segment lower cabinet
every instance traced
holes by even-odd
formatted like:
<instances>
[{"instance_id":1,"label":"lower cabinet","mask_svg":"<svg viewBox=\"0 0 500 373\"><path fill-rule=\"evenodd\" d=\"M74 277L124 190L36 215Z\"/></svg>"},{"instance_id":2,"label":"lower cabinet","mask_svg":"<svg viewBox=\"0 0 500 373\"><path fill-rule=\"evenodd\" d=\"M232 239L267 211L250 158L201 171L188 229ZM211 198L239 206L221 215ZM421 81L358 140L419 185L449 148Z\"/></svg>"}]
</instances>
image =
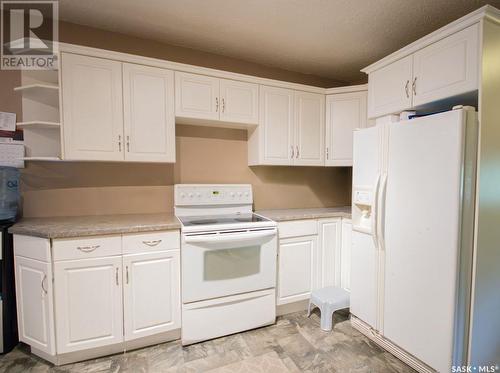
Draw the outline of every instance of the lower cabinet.
<instances>
[{"instance_id":1,"label":"lower cabinet","mask_svg":"<svg viewBox=\"0 0 500 373\"><path fill-rule=\"evenodd\" d=\"M180 312L180 277L179 270L180 266L179 251L166 252L152 253L133 255L127 255L123 256L124 284L124 332L125 340L131 340L156 334L180 328L181 317Z\"/></svg>"},{"instance_id":2,"label":"lower cabinet","mask_svg":"<svg viewBox=\"0 0 500 373\"><path fill-rule=\"evenodd\" d=\"M122 261L120 256L56 262L54 278L55 290L55 302L57 353L64 353L98 347L121 342L123 341L123 318L121 270L122 266Z\"/></svg>"},{"instance_id":3,"label":"lower cabinet","mask_svg":"<svg viewBox=\"0 0 500 373\"><path fill-rule=\"evenodd\" d=\"M279 237L278 264L278 281L277 304L282 305L309 299L312 290L328 286L339 286L349 291L350 285L350 260L351 250L350 245L351 225L349 219L339 218L330 218L326 219L313 219L284 222L279 223L278 228Z\"/></svg>"},{"instance_id":4,"label":"lower cabinet","mask_svg":"<svg viewBox=\"0 0 500 373\"><path fill-rule=\"evenodd\" d=\"M21 340L32 347L32 352L57 364L81 360L85 350L85 359L110 353L106 346L113 346L115 352L125 350L125 342L135 340L135 348L172 339L181 324L180 285L180 239L178 231L152 233L48 240L40 238L15 235L14 242L19 328ZM58 359L64 354L63 360Z\"/></svg>"},{"instance_id":5,"label":"lower cabinet","mask_svg":"<svg viewBox=\"0 0 500 373\"><path fill-rule=\"evenodd\" d=\"M15 257L15 265L16 297L17 304L18 322L19 340L40 351L51 355L55 354L55 342L53 316L53 301L52 264L41 261L18 256Z\"/></svg>"},{"instance_id":6,"label":"lower cabinet","mask_svg":"<svg viewBox=\"0 0 500 373\"><path fill-rule=\"evenodd\" d=\"M278 265L279 271L279 277L278 282L279 284L277 305L308 299L312 290L318 287L318 236L305 236L300 237L287 238L280 240Z\"/></svg>"}]
</instances>

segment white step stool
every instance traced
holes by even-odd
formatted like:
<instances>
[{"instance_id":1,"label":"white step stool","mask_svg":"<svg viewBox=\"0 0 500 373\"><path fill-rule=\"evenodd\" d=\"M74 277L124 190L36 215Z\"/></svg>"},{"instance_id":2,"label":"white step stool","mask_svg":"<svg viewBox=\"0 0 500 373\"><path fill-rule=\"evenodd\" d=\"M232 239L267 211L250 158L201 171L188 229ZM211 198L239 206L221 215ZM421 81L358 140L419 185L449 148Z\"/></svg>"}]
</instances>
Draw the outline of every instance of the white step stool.
<instances>
[{"instance_id":1,"label":"white step stool","mask_svg":"<svg viewBox=\"0 0 500 373\"><path fill-rule=\"evenodd\" d=\"M312 305L316 306L320 309L321 315L321 329L324 331L332 331L332 317L334 312L341 309L348 308L350 305L350 296L349 292L341 288L333 286L315 290L311 294L308 310L308 317L310 316Z\"/></svg>"}]
</instances>

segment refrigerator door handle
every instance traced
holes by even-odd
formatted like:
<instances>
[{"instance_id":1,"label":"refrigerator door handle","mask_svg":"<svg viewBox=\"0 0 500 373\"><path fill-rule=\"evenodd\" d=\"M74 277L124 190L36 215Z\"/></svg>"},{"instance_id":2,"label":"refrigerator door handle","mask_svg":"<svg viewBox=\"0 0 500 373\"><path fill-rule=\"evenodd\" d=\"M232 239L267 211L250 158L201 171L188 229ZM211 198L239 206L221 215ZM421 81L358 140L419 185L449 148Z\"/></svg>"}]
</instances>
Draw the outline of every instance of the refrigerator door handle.
<instances>
[{"instance_id":1,"label":"refrigerator door handle","mask_svg":"<svg viewBox=\"0 0 500 373\"><path fill-rule=\"evenodd\" d=\"M377 215L378 222L377 223L377 237L379 245L379 249L385 251L385 208L386 198L387 176L387 172L382 175L380 186L379 199Z\"/></svg>"},{"instance_id":2,"label":"refrigerator door handle","mask_svg":"<svg viewBox=\"0 0 500 373\"><path fill-rule=\"evenodd\" d=\"M381 175L380 172L377 176L374 189L374 195L372 200L371 221L371 227L372 237L375 247L376 249L378 245L377 243L378 241L377 234L378 206L378 200Z\"/></svg>"}]
</instances>

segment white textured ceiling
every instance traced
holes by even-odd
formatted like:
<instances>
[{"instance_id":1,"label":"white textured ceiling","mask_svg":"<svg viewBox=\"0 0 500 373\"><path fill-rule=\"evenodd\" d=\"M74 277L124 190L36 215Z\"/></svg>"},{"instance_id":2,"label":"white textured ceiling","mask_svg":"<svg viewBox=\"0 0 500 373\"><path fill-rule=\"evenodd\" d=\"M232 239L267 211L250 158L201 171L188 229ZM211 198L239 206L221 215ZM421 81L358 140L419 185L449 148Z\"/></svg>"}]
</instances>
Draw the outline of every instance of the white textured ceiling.
<instances>
[{"instance_id":1,"label":"white textured ceiling","mask_svg":"<svg viewBox=\"0 0 500 373\"><path fill-rule=\"evenodd\" d=\"M483 1L469 0L60 0L60 19L67 21L214 53L274 67L350 82L358 82L365 79L360 69L407 44L487 3L500 8L500 0Z\"/></svg>"}]
</instances>

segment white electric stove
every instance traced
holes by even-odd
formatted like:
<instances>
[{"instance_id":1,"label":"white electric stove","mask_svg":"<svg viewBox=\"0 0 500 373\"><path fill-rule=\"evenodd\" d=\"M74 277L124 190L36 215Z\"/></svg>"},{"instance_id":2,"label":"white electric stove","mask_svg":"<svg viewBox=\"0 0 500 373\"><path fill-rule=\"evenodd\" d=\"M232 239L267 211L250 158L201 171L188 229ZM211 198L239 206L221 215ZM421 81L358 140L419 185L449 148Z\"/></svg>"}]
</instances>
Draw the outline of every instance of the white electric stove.
<instances>
[{"instance_id":1,"label":"white electric stove","mask_svg":"<svg viewBox=\"0 0 500 373\"><path fill-rule=\"evenodd\" d=\"M253 197L251 185L241 184L212 185L204 184L177 184L175 188L175 213L182 224L181 258L182 274L182 344L185 345L274 323L276 315L276 299L275 295L277 244L277 223L252 212Z\"/></svg>"}]
</instances>

